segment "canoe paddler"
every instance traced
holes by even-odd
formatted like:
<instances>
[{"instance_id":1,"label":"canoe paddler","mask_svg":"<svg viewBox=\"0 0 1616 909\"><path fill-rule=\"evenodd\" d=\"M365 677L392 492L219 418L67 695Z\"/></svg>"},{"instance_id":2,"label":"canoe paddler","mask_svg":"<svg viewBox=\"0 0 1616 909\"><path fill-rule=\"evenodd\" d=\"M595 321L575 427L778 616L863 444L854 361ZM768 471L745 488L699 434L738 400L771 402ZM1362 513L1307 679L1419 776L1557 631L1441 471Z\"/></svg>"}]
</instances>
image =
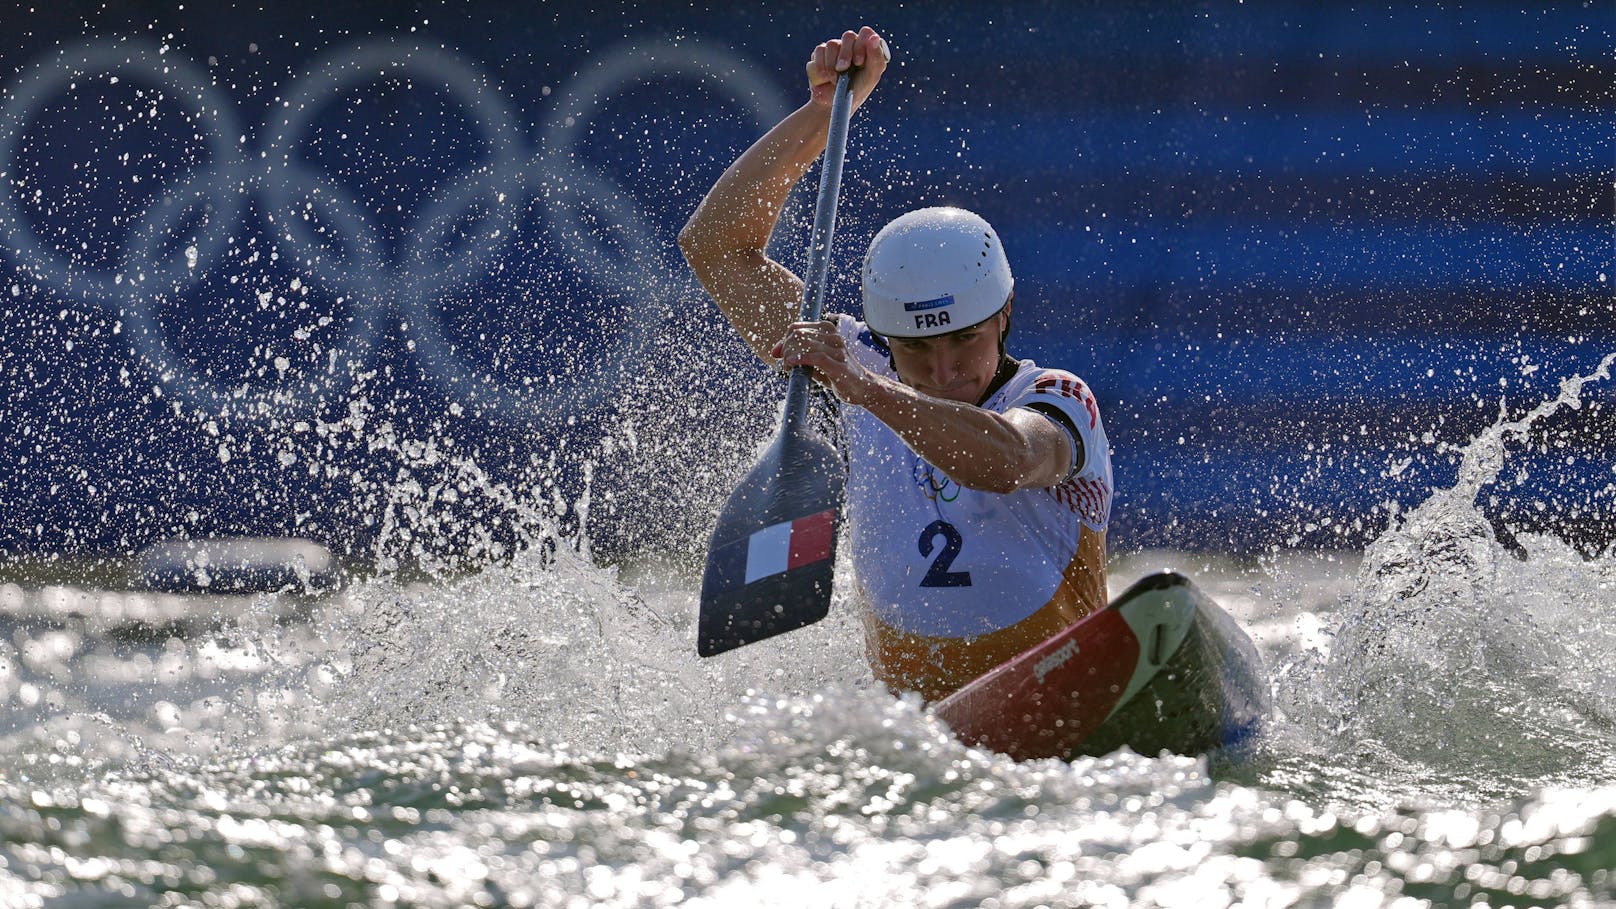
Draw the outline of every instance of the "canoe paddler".
<instances>
[{"instance_id":1,"label":"canoe paddler","mask_svg":"<svg viewBox=\"0 0 1616 909\"><path fill-rule=\"evenodd\" d=\"M871 95L891 58L885 40L867 26L816 46L807 65L810 98L742 154L717 181L680 233L680 247L703 286L760 359L781 367L806 366L836 396L848 458L847 503L852 562L873 674L893 689L937 699L1106 604L1106 533L1112 497L1112 475L1106 436L1094 396L1077 375L1008 356L1006 348L1014 299L1012 272L999 236L983 218L959 208L923 208L892 220L871 241L862 269L863 322L845 314L819 322L795 322L804 282L764 250L790 191L825 149L835 80L840 70L861 67L852 92L855 110Z\"/></svg>"}]
</instances>

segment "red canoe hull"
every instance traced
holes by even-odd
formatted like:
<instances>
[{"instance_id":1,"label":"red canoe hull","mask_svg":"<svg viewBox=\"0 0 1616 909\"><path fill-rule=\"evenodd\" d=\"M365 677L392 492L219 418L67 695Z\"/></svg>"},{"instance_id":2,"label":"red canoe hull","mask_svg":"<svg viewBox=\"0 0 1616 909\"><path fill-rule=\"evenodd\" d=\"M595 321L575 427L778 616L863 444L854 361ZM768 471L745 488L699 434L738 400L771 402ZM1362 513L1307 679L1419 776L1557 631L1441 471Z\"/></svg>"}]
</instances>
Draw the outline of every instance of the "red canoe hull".
<instances>
[{"instance_id":1,"label":"red canoe hull","mask_svg":"<svg viewBox=\"0 0 1616 909\"><path fill-rule=\"evenodd\" d=\"M1142 754L1211 752L1245 743L1255 735L1268 711L1268 682L1253 642L1220 607L1180 574L1164 572L1141 580L1105 608L979 678L938 704L935 711L963 741L1023 759L1103 754L1125 745Z\"/></svg>"}]
</instances>

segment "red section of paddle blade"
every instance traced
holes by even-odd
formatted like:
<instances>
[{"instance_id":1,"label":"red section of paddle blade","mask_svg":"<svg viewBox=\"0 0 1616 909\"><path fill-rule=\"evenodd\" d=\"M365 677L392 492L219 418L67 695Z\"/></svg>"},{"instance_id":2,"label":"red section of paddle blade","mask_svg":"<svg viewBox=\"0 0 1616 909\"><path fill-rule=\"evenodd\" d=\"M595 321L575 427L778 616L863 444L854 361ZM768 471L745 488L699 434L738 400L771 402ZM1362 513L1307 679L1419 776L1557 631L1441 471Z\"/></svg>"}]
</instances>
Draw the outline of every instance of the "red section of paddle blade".
<instances>
[{"instance_id":1,"label":"red section of paddle blade","mask_svg":"<svg viewBox=\"0 0 1616 909\"><path fill-rule=\"evenodd\" d=\"M937 705L936 712L961 740L1021 759L1067 756L1105 720L1131 681L1141 652L1138 640L1118 610L1107 607L973 681Z\"/></svg>"}]
</instances>

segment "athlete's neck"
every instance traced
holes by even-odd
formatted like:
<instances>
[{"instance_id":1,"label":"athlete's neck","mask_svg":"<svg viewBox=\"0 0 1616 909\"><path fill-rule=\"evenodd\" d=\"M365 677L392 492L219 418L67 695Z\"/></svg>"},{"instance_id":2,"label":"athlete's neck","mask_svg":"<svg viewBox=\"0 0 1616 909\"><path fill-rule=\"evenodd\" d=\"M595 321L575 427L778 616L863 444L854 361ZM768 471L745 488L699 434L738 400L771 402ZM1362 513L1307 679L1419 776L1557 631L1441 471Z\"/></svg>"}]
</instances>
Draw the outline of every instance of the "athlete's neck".
<instances>
[{"instance_id":1,"label":"athlete's neck","mask_svg":"<svg viewBox=\"0 0 1616 909\"><path fill-rule=\"evenodd\" d=\"M982 406L1016 374L1020 367L1020 363L1006 354L1001 354L1001 359L995 374L977 403L978 407Z\"/></svg>"}]
</instances>

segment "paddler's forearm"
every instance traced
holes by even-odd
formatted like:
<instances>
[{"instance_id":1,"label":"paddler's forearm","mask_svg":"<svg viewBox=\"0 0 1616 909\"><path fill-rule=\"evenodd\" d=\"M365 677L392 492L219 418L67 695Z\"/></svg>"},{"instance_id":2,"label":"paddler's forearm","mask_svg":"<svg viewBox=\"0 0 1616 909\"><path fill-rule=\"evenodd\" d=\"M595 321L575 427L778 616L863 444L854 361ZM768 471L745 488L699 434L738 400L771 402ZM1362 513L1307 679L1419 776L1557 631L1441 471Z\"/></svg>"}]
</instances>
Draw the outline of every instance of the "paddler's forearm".
<instances>
[{"instance_id":1,"label":"paddler's forearm","mask_svg":"<svg viewBox=\"0 0 1616 909\"><path fill-rule=\"evenodd\" d=\"M1071 441L1044 416L1020 409L1003 414L968 404L928 396L902 383L872 376L872 382L859 393L857 402L895 432L914 451L961 486L996 493L1057 485L1064 477L1071 460Z\"/></svg>"},{"instance_id":2,"label":"paddler's forearm","mask_svg":"<svg viewBox=\"0 0 1616 909\"><path fill-rule=\"evenodd\" d=\"M829 110L810 102L795 110L749 148L722 175L695 210L679 235L679 245L697 278L759 357L771 363L770 349L797 314L792 304L801 300L803 283L793 272L768 257L765 249L791 190L823 152L828 139Z\"/></svg>"}]
</instances>

